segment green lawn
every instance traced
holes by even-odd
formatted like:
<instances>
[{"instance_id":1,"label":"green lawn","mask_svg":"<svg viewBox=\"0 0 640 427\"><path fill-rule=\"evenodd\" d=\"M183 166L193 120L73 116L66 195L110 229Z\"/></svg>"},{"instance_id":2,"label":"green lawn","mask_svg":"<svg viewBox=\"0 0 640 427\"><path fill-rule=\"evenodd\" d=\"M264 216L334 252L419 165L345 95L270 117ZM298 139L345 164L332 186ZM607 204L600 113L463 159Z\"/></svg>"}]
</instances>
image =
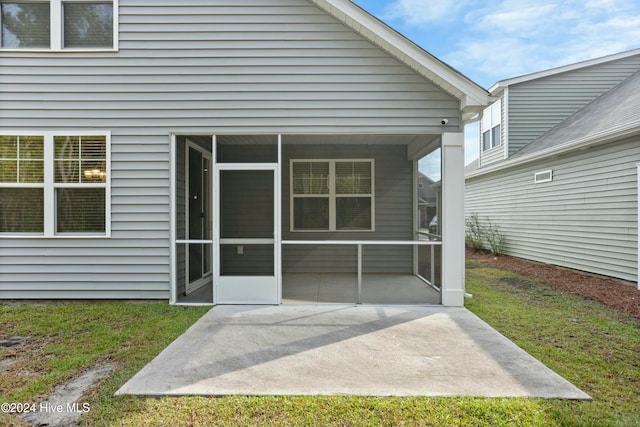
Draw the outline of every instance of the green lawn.
<instances>
[{"instance_id":1,"label":"green lawn","mask_svg":"<svg viewBox=\"0 0 640 427\"><path fill-rule=\"evenodd\" d=\"M113 397L113 393L208 309L177 307L164 304L132 304L114 303L35 306L0 306L1 338L14 335L30 335L29 344L22 347L0 348L0 362L10 360L12 364L0 369L0 402L40 402L54 386L93 364L109 360L119 367L85 398L92 408L81 420L87 426L209 426L214 425L309 426L640 426L640 324L638 320L583 298L562 292L514 274L467 263L467 289L474 297L466 302L468 308L544 363L592 396L595 400L586 402L516 398L381 398L342 396L312 397L206 397L163 398ZM19 424L19 419L0 413L0 425Z\"/></svg>"}]
</instances>

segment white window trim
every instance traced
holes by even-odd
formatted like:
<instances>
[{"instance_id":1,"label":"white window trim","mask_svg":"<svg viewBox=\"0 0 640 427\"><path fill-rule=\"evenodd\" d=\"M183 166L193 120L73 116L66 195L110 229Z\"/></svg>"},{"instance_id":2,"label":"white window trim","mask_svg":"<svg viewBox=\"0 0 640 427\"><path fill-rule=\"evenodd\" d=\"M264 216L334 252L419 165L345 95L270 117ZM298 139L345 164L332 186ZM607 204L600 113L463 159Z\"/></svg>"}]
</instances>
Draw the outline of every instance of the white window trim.
<instances>
[{"instance_id":1,"label":"white window trim","mask_svg":"<svg viewBox=\"0 0 640 427\"><path fill-rule=\"evenodd\" d=\"M371 232L375 231L375 163L374 159L357 159L347 158L317 159L290 159L289 164L289 176L290 184L289 188L290 202L290 231L297 233L323 233L332 232L345 233L354 232L358 233L363 232ZM316 195L312 194L308 195L294 195L293 188L293 164L296 162L329 162L329 194ZM371 164L371 195L353 194L343 194L337 195L335 189L335 164L338 162L367 162ZM366 197L371 199L371 228L364 230L342 230L336 229L336 199L339 197ZM306 198L312 197L325 198L329 198L329 228L325 230L298 230L294 228L294 198Z\"/></svg>"},{"instance_id":2,"label":"white window trim","mask_svg":"<svg viewBox=\"0 0 640 427\"><path fill-rule=\"evenodd\" d=\"M50 6L50 48L4 48L0 47L0 52L115 52L119 50L119 0L49 0ZM70 2L97 3L111 2L113 6L113 47L85 48L65 48L62 46L64 38L63 17L63 3L72 3ZM29 2L24 0L7 0L7 2Z\"/></svg>"},{"instance_id":3,"label":"white window trim","mask_svg":"<svg viewBox=\"0 0 640 427\"><path fill-rule=\"evenodd\" d=\"M502 106L502 100L500 99L487 107L483 112L483 116L480 122L480 149L481 153L488 152L504 145L503 136L506 134L502 125L502 114L501 110ZM500 142L498 145L493 137L494 129L500 125ZM483 136L485 132L489 132L489 147L485 149L484 144Z\"/></svg>"},{"instance_id":4,"label":"white window trim","mask_svg":"<svg viewBox=\"0 0 640 427\"><path fill-rule=\"evenodd\" d=\"M75 239L82 238L111 238L111 133L107 131L55 131L51 132L7 131L0 131L0 135L13 136L44 136L44 183L0 183L0 188L44 188L44 233L0 233L0 239L5 238L71 238ZM104 136L106 144L106 168L107 174L105 183L54 183L54 136ZM105 188L105 233L55 233L56 215L55 188Z\"/></svg>"},{"instance_id":5,"label":"white window trim","mask_svg":"<svg viewBox=\"0 0 640 427\"><path fill-rule=\"evenodd\" d=\"M547 170L536 172L534 174L534 183L536 184L549 182L553 181L553 172L552 168ZM543 176L547 175L548 173L548 178L540 178Z\"/></svg>"}]
</instances>

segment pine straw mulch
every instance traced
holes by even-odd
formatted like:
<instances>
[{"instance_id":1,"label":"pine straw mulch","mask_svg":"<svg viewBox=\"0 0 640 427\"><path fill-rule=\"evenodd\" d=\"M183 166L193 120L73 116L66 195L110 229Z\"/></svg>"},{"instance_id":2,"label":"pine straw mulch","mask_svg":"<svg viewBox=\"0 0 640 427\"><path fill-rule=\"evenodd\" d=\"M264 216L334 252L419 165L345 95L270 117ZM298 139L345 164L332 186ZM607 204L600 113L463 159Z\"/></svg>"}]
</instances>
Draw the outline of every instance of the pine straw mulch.
<instances>
[{"instance_id":1,"label":"pine straw mulch","mask_svg":"<svg viewBox=\"0 0 640 427\"><path fill-rule=\"evenodd\" d=\"M627 313L640 320L640 291L636 287L636 283L574 270L567 268L541 263L504 255L496 257L485 251L477 251L467 248L466 253L467 259L477 261L484 265L509 271L538 280L553 287L597 301L605 305Z\"/></svg>"}]
</instances>

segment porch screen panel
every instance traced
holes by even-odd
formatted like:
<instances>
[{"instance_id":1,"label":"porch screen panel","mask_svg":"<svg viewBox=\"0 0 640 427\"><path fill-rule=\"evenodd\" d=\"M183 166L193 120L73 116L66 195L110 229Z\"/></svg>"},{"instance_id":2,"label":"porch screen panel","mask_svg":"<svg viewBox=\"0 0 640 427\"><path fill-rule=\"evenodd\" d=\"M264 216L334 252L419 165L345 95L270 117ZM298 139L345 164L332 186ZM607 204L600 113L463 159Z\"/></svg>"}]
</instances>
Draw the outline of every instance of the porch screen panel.
<instances>
[{"instance_id":1,"label":"porch screen panel","mask_svg":"<svg viewBox=\"0 0 640 427\"><path fill-rule=\"evenodd\" d=\"M220 174L221 186L220 202L221 212L221 238L273 238L274 228L274 214L273 210L274 196L273 172L260 170L224 170Z\"/></svg>"},{"instance_id":2,"label":"porch screen panel","mask_svg":"<svg viewBox=\"0 0 640 427\"><path fill-rule=\"evenodd\" d=\"M274 276L274 248L273 244L221 244L221 270L220 274L224 276Z\"/></svg>"},{"instance_id":3,"label":"porch screen panel","mask_svg":"<svg viewBox=\"0 0 640 427\"><path fill-rule=\"evenodd\" d=\"M273 170L221 170L220 178L220 276L274 276L275 255L274 244L274 201L275 191Z\"/></svg>"}]
</instances>

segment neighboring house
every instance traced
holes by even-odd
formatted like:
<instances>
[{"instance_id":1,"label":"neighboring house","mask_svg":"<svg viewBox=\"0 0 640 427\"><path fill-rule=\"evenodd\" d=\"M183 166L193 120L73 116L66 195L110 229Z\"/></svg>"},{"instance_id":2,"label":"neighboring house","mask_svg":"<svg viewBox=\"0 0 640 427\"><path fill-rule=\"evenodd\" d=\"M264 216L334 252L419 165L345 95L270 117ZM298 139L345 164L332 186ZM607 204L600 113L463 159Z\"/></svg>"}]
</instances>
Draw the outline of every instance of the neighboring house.
<instances>
[{"instance_id":1,"label":"neighboring house","mask_svg":"<svg viewBox=\"0 0 640 427\"><path fill-rule=\"evenodd\" d=\"M463 124L486 106L489 93L347 0L167 1L116 0L99 2L1 2L0 81L0 298L123 298L166 299L174 303L281 303L287 274L358 272L358 282L368 273L417 274L421 244L441 251L442 280L439 284L442 305L462 306L464 294L463 197ZM440 147L442 151L442 242L418 239L417 160ZM386 283L391 292L400 282Z\"/></svg>"},{"instance_id":2,"label":"neighboring house","mask_svg":"<svg viewBox=\"0 0 640 427\"><path fill-rule=\"evenodd\" d=\"M638 281L638 167L640 160L640 49L499 82L491 88L491 93L499 99L485 110L482 122L483 139L480 160L466 169L465 215L478 214L482 223L488 219L503 229L506 254L633 281ZM497 144L493 143L493 134L502 136Z\"/></svg>"},{"instance_id":3,"label":"neighboring house","mask_svg":"<svg viewBox=\"0 0 640 427\"><path fill-rule=\"evenodd\" d=\"M419 215L418 219L419 229L426 231L428 231L430 222L432 222L437 215L440 204L438 187L439 189L439 184L435 182L420 171L418 173L418 199Z\"/></svg>"}]
</instances>

